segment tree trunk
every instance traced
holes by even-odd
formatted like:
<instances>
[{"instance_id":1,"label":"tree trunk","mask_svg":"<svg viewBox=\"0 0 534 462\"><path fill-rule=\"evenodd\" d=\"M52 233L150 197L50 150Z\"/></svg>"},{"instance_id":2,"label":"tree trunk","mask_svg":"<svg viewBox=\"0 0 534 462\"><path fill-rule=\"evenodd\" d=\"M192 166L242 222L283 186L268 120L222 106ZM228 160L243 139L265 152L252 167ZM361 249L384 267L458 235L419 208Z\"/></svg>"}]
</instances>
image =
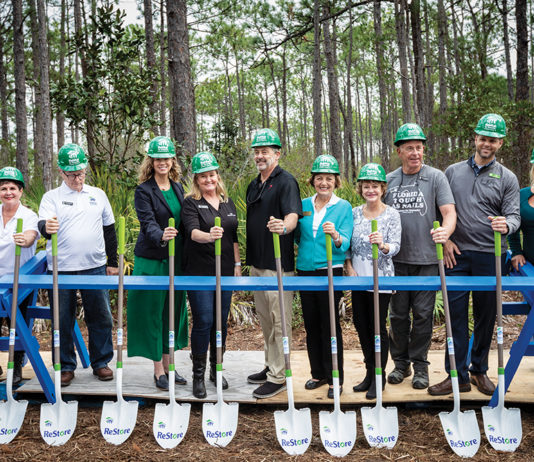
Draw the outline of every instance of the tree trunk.
<instances>
[{"instance_id":1,"label":"tree trunk","mask_svg":"<svg viewBox=\"0 0 534 462\"><path fill-rule=\"evenodd\" d=\"M428 17L428 2L425 0L424 5L425 39L426 66L425 67L426 75L425 94L424 98L425 104L425 115L424 119L427 130L426 137L427 135L427 153L430 165L432 165L436 154L434 131L430 129L433 125L433 111L435 99L434 100L433 73L433 51L430 42L430 27Z\"/></svg>"},{"instance_id":2,"label":"tree trunk","mask_svg":"<svg viewBox=\"0 0 534 462\"><path fill-rule=\"evenodd\" d=\"M61 0L60 32L59 62L59 75L58 77L60 85L63 82L65 73L66 36L65 32L66 14L66 0ZM56 121L57 141L58 149L65 144L65 121L63 112L59 109L56 113Z\"/></svg>"},{"instance_id":3,"label":"tree trunk","mask_svg":"<svg viewBox=\"0 0 534 462\"><path fill-rule=\"evenodd\" d=\"M26 83L24 57L24 38L22 8L22 0L13 0L13 43L15 91L15 108L16 130L16 166L27 180L29 175L28 164L27 122L26 103Z\"/></svg>"},{"instance_id":4,"label":"tree trunk","mask_svg":"<svg viewBox=\"0 0 534 462\"><path fill-rule=\"evenodd\" d=\"M422 42L422 36L420 12L420 0L413 0L410 6L411 18L412 40L414 63L415 85L416 89L415 100L417 108L416 122L426 128L425 111L425 106L426 102L424 97L425 93L424 68L424 62Z\"/></svg>"},{"instance_id":5,"label":"tree trunk","mask_svg":"<svg viewBox=\"0 0 534 462\"><path fill-rule=\"evenodd\" d=\"M282 55L282 106L282 139L287 152L290 152L291 148L288 125L287 116L288 105L287 102L287 72L286 53L286 49L284 45Z\"/></svg>"},{"instance_id":6,"label":"tree trunk","mask_svg":"<svg viewBox=\"0 0 534 462\"><path fill-rule=\"evenodd\" d=\"M406 4L406 0L394 0L395 12L395 21L397 42L399 53L399 59L402 101L402 118L404 124L412 121L411 107L410 78L408 67L407 48L408 50L408 40L405 21Z\"/></svg>"},{"instance_id":7,"label":"tree trunk","mask_svg":"<svg viewBox=\"0 0 534 462\"><path fill-rule=\"evenodd\" d=\"M501 14L503 29L503 39L505 55L506 70L507 80L507 84L508 96L511 101L514 99L513 78L511 61L510 50L510 44L508 22L508 9L507 0L502 0L502 8L496 3L499 8Z\"/></svg>"},{"instance_id":8,"label":"tree trunk","mask_svg":"<svg viewBox=\"0 0 534 462\"><path fill-rule=\"evenodd\" d=\"M447 80L446 75L447 71L446 54L446 49L448 41L447 30L447 18L443 0L438 0L438 57L439 79L439 95L440 99L439 104L439 123L444 124L448 106L447 101ZM441 136L439 141L441 153L437 156L439 168L443 168L451 159L449 157L449 149L448 138L445 136ZM441 159L445 160L447 162L440 162Z\"/></svg>"},{"instance_id":9,"label":"tree trunk","mask_svg":"<svg viewBox=\"0 0 534 462\"><path fill-rule=\"evenodd\" d=\"M268 87L266 79L263 79L264 88L265 92L265 116L266 118L264 123L264 127L269 128L270 126L270 109L269 102Z\"/></svg>"},{"instance_id":10,"label":"tree trunk","mask_svg":"<svg viewBox=\"0 0 534 462\"><path fill-rule=\"evenodd\" d=\"M355 157L353 137L353 112L352 105L351 82L352 53L353 49L353 38L352 9L349 9L349 47L346 62L346 114L344 125L344 175L347 180L351 177L351 159Z\"/></svg>"},{"instance_id":11,"label":"tree trunk","mask_svg":"<svg viewBox=\"0 0 534 462\"><path fill-rule=\"evenodd\" d=\"M7 85L6 72L4 64L4 39L7 29L2 27L0 31L0 103L1 111L0 118L2 126L0 149L0 165L6 166L9 162L9 124L7 106L8 108Z\"/></svg>"},{"instance_id":12,"label":"tree trunk","mask_svg":"<svg viewBox=\"0 0 534 462\"><path fill-rule=\"evenodd\" d=\"M152 0L144 0L144 17L145 29L146 51L146 64L147 68L153 76L157 75L157 71L154 40L153 23ZM150 92L152 100L148 109L153 117L158 113L158 88L157 79L153 78L151 81ZM152 132L157 136L159 133L159 126L156 124L151 127Z\"/></svg>"},{"instance_id":13,"label":"tree trunk","mask_svg":"<svg viewBox=\"0 0 534 462\"><path fill-rule=\"evenodd\" d=\"M160 50L160 86L161 90L160 99L160 134L164 136L167 134L166 117L167 88L166 85L166 68L165 31L165 23L164 0L160 0Z\"/></svg>"},{"instance_id":14,"label":"tree trunk","mask_svg":"<svg viewBox=\"0 0 534 462\"><path fill-rule=\"evenodd\" d=\"M278 87L275 76L274 69L274 64L271 58L269 56L269 62L271 74L272 83L274 87L275 93L276 110L277 116L277 132L280 137L282 134L281 118L280 109L280 105Z\"/></svg>"},{"instance_id":15,"label":"tree trunk","mask_svg":"<svg viewBox=\"0 0 534 462\"><path fill-rule=\"evenodd\" d=\"M321 103L322 97L321 93L322 89L322 76L321 53L320 49L321 39L320 10L320 0L314 0L314 14L313 18L314 22L314 53L313 64L312 87L313 115L313 126L314 148L315 157L316 157L322 154L322 118Z\"/></svg>"},{"instance_id":16,"label":"tree trunk","mask_svg":"<svg viewBox=\"0 0 534 462\"><path fill-rule=\"evenodd\" d=\"M242 141L246 139L245 113L243 91L243 87L241 79L243 78L243 73L240 74L239 65L239 59L236 47L234 46L233 50L236 64L236 78L238 99L239 113L239 121Z\"/></svg>"},{"instance_id":17,"label":"tree trunk","mask_svg":"<svg viewBox=\"0 0 534 462\"><path fill-rule=\"evenodd\" d=\"M169 74L172 75L171 104L173 116L174 135L178 144L178 151L183 155L192 156L196 151L196 122L194 92L192 83L187 22L187 6L185 0L167 0L167 8L169 68Z\"/></svg>"}]
</instances>

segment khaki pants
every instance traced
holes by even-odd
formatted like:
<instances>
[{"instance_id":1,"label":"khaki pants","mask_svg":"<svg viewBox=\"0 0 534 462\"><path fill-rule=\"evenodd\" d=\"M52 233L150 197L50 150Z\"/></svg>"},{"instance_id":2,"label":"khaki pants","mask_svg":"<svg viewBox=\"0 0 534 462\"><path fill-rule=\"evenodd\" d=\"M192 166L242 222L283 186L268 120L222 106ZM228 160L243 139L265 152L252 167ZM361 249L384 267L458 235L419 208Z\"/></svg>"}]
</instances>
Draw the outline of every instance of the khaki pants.
<instances>
[{"instance_id":1,"label":"khaki pants","mask_svg":"<svg viewBox=\"0 0 534 462\"><path fill-rule=\"evenodd\" d=\"M254 296L256 311L258 315L264 338L265 366L269 368L266 379L270 382L279 384L285 382L285 366L283 349L281 320L278 291L256 291ZM293 291L284 291L284 301L286 317L286 322L289 345L291 345L292 335L291 320L292 322L292 313ZM250 276L269 277L276 277L276 271L265 269L260 269L250 266ZM282 276L294 276L294 272L284 272Z\"/></svg>"}]
</instances>

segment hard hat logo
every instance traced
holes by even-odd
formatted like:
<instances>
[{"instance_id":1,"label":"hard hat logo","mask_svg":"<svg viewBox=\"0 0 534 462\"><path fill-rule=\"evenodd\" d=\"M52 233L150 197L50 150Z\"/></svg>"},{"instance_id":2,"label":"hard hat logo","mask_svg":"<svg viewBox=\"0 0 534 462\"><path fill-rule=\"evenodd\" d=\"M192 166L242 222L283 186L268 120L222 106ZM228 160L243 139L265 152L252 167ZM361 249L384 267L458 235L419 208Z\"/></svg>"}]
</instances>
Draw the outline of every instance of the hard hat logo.
<instances>
[{"instance_id":1,"label":"hard hat logo","mask_svg":"<svg viewBox=\"0 0 534 462\"><path fill-rule=\"evenodd\" d=\"M154 138L150 141L147 153L149 157L156 158L171 158L176 156L174 145L170 139L163 136L159 136Z\"/></svg>"},{"instance_id":2,"label":"hard hat logo","mask_svg":"<svg viewBox=\"0 0 534 462\"><path fill-rule=\"evenodd\" d=\"M163 138L158 141L158 150L162 152L166 152L168 151L169 143L167 139Z\"/></svg>"},{"instance_id":3,"label":"hard hat logo","mask_svg":"<svg viewBox=\"0 0 534 462\"><path fill-rule=\"evenodd\" d=\"M337 161L332 155L325 154L316 158L312 166L311 173L326 173L339 174L339 165Z\"/></svg>"},{"instance_id":4,"label":"hard hat logo","mask_svg":"<svg viewBox=\"0 0 534 462\"><path fill-rule=\"evenodd\" d=\"M219 168L217 161L213 154L209 152L200 152L195 155L192 160L192 170L194 174L197 174L209 171L216 170Z\"/></svg>"},{"instance_id":5,"label":"hard hat logo","mask_svg":"<svg viewBox=\"0 0 534 462\"><path fill-rule=\"evenodd\" d=\"M24 179L22 173L17 168L11 167L5 167L2 169L0 169L0 180L11 180L20 182L24 188L25 184Z\"/></svg>"},{"instance_id":6,"label":"hard hat logo","mask_svg":"<svg viewBox=\"0 0 534 462\"><path fill-rule=\"evenodd\" d=\"M87 167L87 163L88 161L84 151L81 147L73 143L69 143L60 148L58 155L58 166L61 170L68 171L75 171L83 169Z\"/></svg>"},{"instance_id":7,"label":"hard hat logo","mask_svg":"<svg viewBox=\"0 0 534 462\"><path fill-rule=\"evenodd\" d=\"M475 133L479 135L497 138L504 138L506 135L506 124L503 118L498 114L485 114L479 121L475 129Z\"/></svg>"}]
</instances>

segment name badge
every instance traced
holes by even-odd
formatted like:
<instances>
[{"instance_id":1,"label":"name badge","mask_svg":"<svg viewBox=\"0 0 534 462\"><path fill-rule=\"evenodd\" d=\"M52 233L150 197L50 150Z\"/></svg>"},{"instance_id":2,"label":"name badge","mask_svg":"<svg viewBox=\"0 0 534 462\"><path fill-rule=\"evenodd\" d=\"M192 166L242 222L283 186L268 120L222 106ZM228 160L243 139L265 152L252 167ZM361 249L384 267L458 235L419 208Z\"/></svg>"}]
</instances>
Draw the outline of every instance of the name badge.
<instances>
[{"instance_id":1,"label":"name badge","mask_svg":"<svg viewBox=\"0 0 534 462\"><path fill-rule=\"evenodd\" d=\"M73 206L73 202L63 201L62 200L62 205L64 205Z\"/></svg>"},{"instance_id":2,"label":"name badge","mask_svg":"<svg viewBox=\"0 0 534 462\"><path fill-rule=\"evenodd\" d=\"M489 175L490 177L499 179L500 177L500 175L495 173L489 173Z\"/></svg>"},{"instance_id":3,"label":"name badge","mask_svg":"<svg viewBox=\"0 0 534 462\"><path fill-rule=\"evenodd\" d=\"M201 209L208 209L208 206L206 205L198 205L198 208Z\"/></svg>"}]
</instances>

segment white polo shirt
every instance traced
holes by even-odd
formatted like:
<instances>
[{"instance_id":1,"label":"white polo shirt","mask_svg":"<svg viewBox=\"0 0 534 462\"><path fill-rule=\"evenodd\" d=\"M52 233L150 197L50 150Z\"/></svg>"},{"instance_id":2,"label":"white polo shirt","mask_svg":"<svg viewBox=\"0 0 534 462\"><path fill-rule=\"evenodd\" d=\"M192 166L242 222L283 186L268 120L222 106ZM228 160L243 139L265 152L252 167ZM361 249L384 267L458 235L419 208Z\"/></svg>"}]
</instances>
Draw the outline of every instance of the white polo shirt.
<instances>
[{"instance_id":1,"label":"white polo shirt","mask_svg":"<svg viewBox=\"0 0 534 462\"><path fill-rule=\"evenodd\" d=\"M14 269L15 247L13 236L16 232L18 218L23 218L23 231L34 230L39 236L38 225L38 219L37 214L20 203L14 216L7 223L3 223L2 213L3 205L0 203L0 276L7 274L12 273ZM34 256L37 243L37 238L33 245L27 248L21 248L21 266Z\"/></svg>"},{"instance_id":2,"label":"white polo shirt","mask_svg":"<svg viewBox=\"0 0 534 462\"><path fill-rule=\"evenodd\" d=\"M96 268L105 265L107 260L103 232L103 227L115 223L113 212L107 196L101 189L84 184L81 192L71 189L63 182L61 186L44 194L39 207L39 220L45 220L56 217L59 223L58 240L58 271L78 271ZM51 240L47 244L47 256L48 268L52 271Z\"/></svg>"}]
</instances>

